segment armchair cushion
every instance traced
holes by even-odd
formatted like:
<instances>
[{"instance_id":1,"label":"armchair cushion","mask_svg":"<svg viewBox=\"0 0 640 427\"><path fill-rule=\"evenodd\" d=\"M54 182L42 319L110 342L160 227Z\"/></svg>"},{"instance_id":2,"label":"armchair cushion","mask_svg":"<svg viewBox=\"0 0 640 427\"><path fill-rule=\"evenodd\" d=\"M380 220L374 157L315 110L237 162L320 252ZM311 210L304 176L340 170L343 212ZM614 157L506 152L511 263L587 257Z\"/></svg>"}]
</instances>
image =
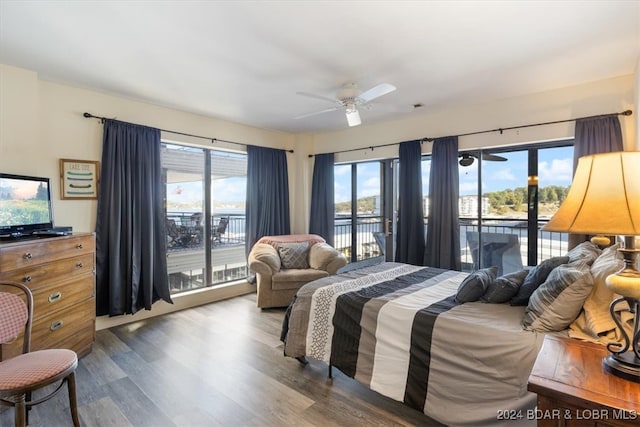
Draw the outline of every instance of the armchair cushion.
<instances>
[{"instance_id":1,"label":"armchair cushion","mask_svg":"<svg viewBox=\"0 0 640 427\"><path fill-rule=\"evenodd\" d=\"M265 274L270 274L279 272L281 268L281 260L279 255L275 248L269 244L263 243L258 243L252 248L250 259L250 268L258 273ZM264 270L264 264L272 271L260 271L262 266Z\"/></svg>"},{"instance_id":2,"label":"armchair cushion","mask_svg":"<svg viewBox=\"0 0 640 427\"><path fill-rule=\"evenodd\" d=\"M311 268L316 269L323 270L327 270L328 265L333 261L339 256L340 256L340 252L328 244L326 243L317 243L311 246L309 256L309 264Z\"/></svg>"},{"instance_id":3,"label":"armchair cushion","mask_svg":"<svg viewBox=\"0 0 640 427\"><path fill-rule=\"evenodd\" d=\"M309 264L308 260L309 252L309 242L297 242L295 243L278 243L276 247L282 264L282 267L286 269L309 269Z\"/></svg>"}]
</instances>

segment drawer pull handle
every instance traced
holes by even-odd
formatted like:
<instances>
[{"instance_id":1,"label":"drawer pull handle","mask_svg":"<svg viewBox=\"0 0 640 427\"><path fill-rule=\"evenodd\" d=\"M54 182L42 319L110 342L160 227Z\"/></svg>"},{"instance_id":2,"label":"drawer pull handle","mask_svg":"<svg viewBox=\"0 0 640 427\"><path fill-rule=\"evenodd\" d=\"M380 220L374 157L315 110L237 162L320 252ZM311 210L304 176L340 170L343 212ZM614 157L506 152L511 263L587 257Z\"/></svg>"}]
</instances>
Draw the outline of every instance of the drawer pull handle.
<instances>
[{"instance_id":1,"label":"drawer pull handle","mask_svg":"<svg viewBox=\"0 0 640 427\"><path fill-rule=\"evenodd\" d=\"M78 249L83 249L83 244L77 244L76 247Z\"/></svg>"},{"instance_id":2,"label":"drawer pull handle","mask_svg":"<svg viewBox=\"0 0 640 427\"><path fill-rule=\"evenodd\" d=\"M53 303L59 301L62 297L62 295L60 291L53 293L48 297L48 301L51 303Z\"/></svg>"},{"instance_id":3,"label":"drawer pull handle","mask_svg":"<svg viewBox=\"0 0 640 427\"><path fill-rule=\"evenodd\" d=\"M23 256L24 259L30 259L32 258L32 254L27 252L27 254L26 252Z\"/></svg>"},{"instance_id":4,"label":"drawer pull handle","mask_svg":"<svg viewBox=\"0 0 640 427\"><path fill-rule=\"evenodd\" d=\"M23 277L23 281L26 282L30 282L32 281L32 277L29 275L27 275Z\"/></svg>"},{"instance_id":5,"label":"drawer pull handle","mask_svg":"<svg viewBox=\"0 0 640 427\"><path fill-rule=\"evenodd\" d=\"M58 320L56 321L51 323L50 328L51 331L55 331L63 327L63 322L62 320Z\"/></svg>"},{"instance_id":6,"label":"drawer pull handle","mask_svg":"<svg viewBox=\"0 0 640 427\"><path fill-rule=\"evenodd\" d=\"M76 267L79 268L83 268L83 264L82 262L78 262L77 264L76 262Z\"/></svg>"}]
</instances>

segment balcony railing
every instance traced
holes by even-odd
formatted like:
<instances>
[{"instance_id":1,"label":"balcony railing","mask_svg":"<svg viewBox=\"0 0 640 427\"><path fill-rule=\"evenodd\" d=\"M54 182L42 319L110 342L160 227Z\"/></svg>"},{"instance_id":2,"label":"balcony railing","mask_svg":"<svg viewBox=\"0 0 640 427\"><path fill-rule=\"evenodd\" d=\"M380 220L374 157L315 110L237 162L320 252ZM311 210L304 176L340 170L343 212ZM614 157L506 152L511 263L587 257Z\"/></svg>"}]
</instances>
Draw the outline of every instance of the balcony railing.
<instances>
[{"instance_id":1,"label":"balcony railing","mask_svg":"<svg viewBox=\"0 0 640 427\"><path fill-rule=\"evenodd\" d=\"M493 218L483 220L481 230L482 234L489 239L489 236L497 234L502 235L516 235L519 243L519 249L522 265L527 265L527 256L529 251L528 232L528 224L527 220L515 218ZM541 230L542 226L549 220L539 220L537 226L537 264L543 260L551 257L564 255L568 249L568 233L549 232ZM463 270L472 270L477 267L477 263L474 262L467 237L468 233L478 233L478 227L477 220L468 218L460 218L460 235L461 261L463 266Z\"/></svg>"},{"instance_id":2,"label":"balcony railing","mask_svg":"<svg viewBox=\"0 0 640 427\"><path fill-rule=\"evenodd\" d=\"M172 283L177 283L176 292L208 286L204 282L204 244L202 220L196 212L169 212L167 216L168 248L168 265ZM244 249L246 224L245 215L215 215L212 219L211 229L215 231L223 218L228 222L223 233L213 233L211 241L212 257L212 286L232 280L240 279L248 274ZM351 217L340 216L335 218L334 246L345 254L348 260L352 262L352 252L355 247L355 260L360 261L385 255L385 250L382 217L373 215L358 215L355 240L352 231ZM484 236L489 234L516 235L518 239L520 257L523 265L527 265L528 243L527 221L522 219L497 218L483 221L481 230ZM538 224L538 262L551 257L565 254L567 250L567 234L542 231L541 226L547 221L541 220ZM460 218L460 229L461 264L466 272L478 267L473 258L467 238L467 232L477 233L478 226L474 219ZM427 222L425 218L425 231Z\"/></svg>"},{"instance_id":3,"label":"balcony railing","mask_svg":"<svg viewBox=\"0 0 640 427\"><path fill-rule=\"evenodd\" d=\"M214 286L234 280L245 278L248 274L245 252L245 216L232 214L214 215L211 226L211 283L207 285L205 278L205 243L202 216L199 212L168 212L166 217L167 225L167 265L172 293L179 293L209 286Z\"/></svg>"},{"instance_id":4,"label":"balcony railing","mask_svg":"<svg viewBox=\"0 0 640 427\"><path fill-rule=\"evenodd\" d=\"M202 215L198 212L168 212L166 216L167 223L168 243L168 252L187 249L192 250L204 247L204 228L202 222ZM226 214L224 215L214 215L212 218L211 231L212 229L212 248L217 246L226 245L245 245L245 215ZM222 222L226 222L226 226L221 227Z\"/></svg>"},{"instance_id":5,"label":"balcony railing","mask_svg":"<svg viewBox=\"0 0 640 427\"><path fill-rule=\"evenodd\" d=\"M384 243L380 236L383 229L383 220L381 216L357 216L356 261L384 255ZM508 234L517 236L523 265L527 265L528 243L527 220L515 218L494 218L484 220L481 230L483 234ZM550 257L564 255L567 251L567 233L562 233L542 231L541 228L548 220L539 220L538 225L538 240L537 257L538 263ZM352 245L352 233L351 218L335 217L335 235L334 240L336 248L340 250L346 255L348 260L351 261ZM466 218L460 218L460 236L461 262L464 270L471 271L474 267L474 263L467 238L467 232L478 232L477 220ZM425 217L425 234L428 220Z\"/></svg>"}]
</instances>

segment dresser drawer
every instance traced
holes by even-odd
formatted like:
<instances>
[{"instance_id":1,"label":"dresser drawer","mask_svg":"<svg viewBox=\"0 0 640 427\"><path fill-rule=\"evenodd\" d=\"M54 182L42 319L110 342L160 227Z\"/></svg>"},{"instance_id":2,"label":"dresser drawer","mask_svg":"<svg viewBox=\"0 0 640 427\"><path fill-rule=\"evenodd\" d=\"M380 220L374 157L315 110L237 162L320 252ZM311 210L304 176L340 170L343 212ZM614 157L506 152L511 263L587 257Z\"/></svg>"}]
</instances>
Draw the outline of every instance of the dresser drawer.
<instances>
[{"instance_id":1,"label":"dresser drawer","mask_svg":"<svg viewBox=\"0 0 640 427\"><path fill-rule=\"evenodd\" d=\"M80 333L87 328L88 323L95 324L95 299L91 298L77 305L49 314L34 322L32 329L31 350L37 350L49 348L59 348L63 346L60 344L67 340L75 334ZM94 333L94 327L91 332Z\"/></svg>"},{"instance_id":2,"label":"dresser drawer","mask_svg":"<svg viewBox=\"0 0 640 427\"><path fill-rule=\"evenodd\" d=\"M0 273L0 280L8 280L22 283L27 286L34 292L52 285L62 280L66 280L83 275L93 275L95 258L93 252L75 257L63 259L59 261L46 263L13 270Z\"/></svg>"},{"instance_id":3,"label":"dresser drawer","mask_svg":"<svg viewBox=\"0 0 640 427\"><path fill-rule=\"evenodd\" d=\"M85 254L93 254L95 250L95 241L92 235L87 235L83 236L68 236L51 240L44 239L8 245L0 250L0 271L5 272L13 270Z\"/></svg>"},{"instance_id":4,"label":"dresser drawer","mask_svg":"<svg viewBox=\"0 0 640 427\"><path fill-rule=\"evenodd\" d=\"M89 353L95 340L95 319L87 319L77 325L78 329L73 333L57 337L61 341L55 341L54 347L44 347L38 343L32 341L31 351L41 350L47 348L61 348L70 349L76 352L79 358ZM0 346L0 361L14 357L22 353L22 343L23 338L21 335L18 339L10 343Z\"/></svg>"},{"instance_id":5,"label":"dresser drawer","mask_svg":"<svg viewBox=\"0 0 640 427\"><path fill-rule=\"evenodd\" d=\"M95 295L94 282L93 276L89 276L52 286L48 286L33 292L34 304L34 310L33 314L34 322L47 315L54 312L76 304L88 299L92 299Z\"/></svg>"},{"instance_id":6,"label":"dresser drawer","mask_svg":"<svg viewBox=\"0 0 640 427\"><path fill-rule=\"evenodd\" d=\"M88 319L80 325L80 329L75 333L63 339L56 344L55 348L63 348L70 349L76 352L79 358L91 352L93 343L95 340L95 319Z\"/></svg>"}]
</instances>

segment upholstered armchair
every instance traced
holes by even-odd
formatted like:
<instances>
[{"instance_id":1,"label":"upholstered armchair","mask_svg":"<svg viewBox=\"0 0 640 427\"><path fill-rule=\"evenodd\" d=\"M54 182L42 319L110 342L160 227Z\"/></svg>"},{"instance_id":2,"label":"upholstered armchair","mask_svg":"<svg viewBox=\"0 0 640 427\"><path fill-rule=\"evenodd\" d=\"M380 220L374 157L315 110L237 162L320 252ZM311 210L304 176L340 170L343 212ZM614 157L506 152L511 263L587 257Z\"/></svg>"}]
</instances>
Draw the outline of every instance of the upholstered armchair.
<instances>
[{"instance_id":1,"label":"upholstered armchair","mask_svg":"<svg viewBox=\"0 0 640 427\"><path fill-rule=\"evenodd\" d=\"M298 289L304 284L314 280L334 274L347 263L345 256L340 252L325 242L322 237L312 234L300 234L296 235L272 236L262 237L252 248L249 254L248 261L250 270L256 274L257 288L257 306L261 308L276 307L284 307L289 305Z\"/></svg>"}]
</instances>

